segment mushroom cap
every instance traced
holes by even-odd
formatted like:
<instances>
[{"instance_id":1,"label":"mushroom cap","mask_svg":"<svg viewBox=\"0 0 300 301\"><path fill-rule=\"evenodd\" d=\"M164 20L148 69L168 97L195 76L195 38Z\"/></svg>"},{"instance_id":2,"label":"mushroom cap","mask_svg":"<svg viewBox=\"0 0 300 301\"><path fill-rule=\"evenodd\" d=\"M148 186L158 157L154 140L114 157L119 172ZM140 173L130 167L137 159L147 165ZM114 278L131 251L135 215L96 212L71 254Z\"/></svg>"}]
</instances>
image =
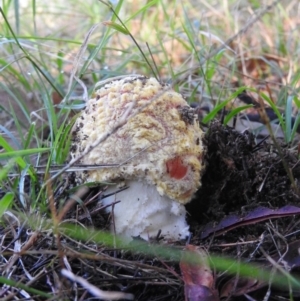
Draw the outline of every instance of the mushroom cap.
<instances>
[{"instance_id":1,"label":"mushroom cap","mask_svg":"<svg viewBox=\"0 0 300 301\"><path fill-rule=\"evenodd\" d=\"M200 179L203 166L204 147L203 142L203 132L200 128L193 111L181 95L173 90L169 85L162 84L154 78L139 77L128 77L108 83L95 92L94 97L87 102L85 110L81 112L76 121L73 130L73 142L71 150L71 158L76 158L102 134L112 130L124 115L128 113L128 119L125 124L81 159L80 164L121 164L117 167L103 168L76 174L81 182L133 180L142 180L156 187L160 195L164 195L183 204L189 202L195 192L200 186Z\"/></svg>"}]
</instances>

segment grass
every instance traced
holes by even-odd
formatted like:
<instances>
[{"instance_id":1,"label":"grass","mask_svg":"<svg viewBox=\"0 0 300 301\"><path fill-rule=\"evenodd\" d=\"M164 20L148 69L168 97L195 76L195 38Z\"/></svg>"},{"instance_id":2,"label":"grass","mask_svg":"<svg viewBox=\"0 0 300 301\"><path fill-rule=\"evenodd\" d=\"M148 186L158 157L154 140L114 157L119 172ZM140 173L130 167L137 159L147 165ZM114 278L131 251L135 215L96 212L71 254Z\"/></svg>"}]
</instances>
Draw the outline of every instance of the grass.
<instances>
[{"instance_id":1,"label":"grass","mask_svg":"<svg viewBox=\"0 0 300 301\"><path fill-rule=\"evenodd\" d=\"M44 4L40 1L3 1L1 6L0 67L0 111L1 115L0 158L1 167L0 178L1 195L0 206L3 234L13 219L20 225L29 225L34 232L57 234L52 242L56 247L55 256L63 260L63 245L66 237L72 241L92 243L109 247L124 247L122 239L118 242L109 235L90 229L82 234L85 228L74 222L63 227L62 213L65 209L63 204L57 207L57 203L64 202L65 196L58 193L59 187L66 179L62 176L58 177L50 184L46 185L52 166L63 164L67 161L70 144L70 133L75 113L84 106L84 102L92 92L96 82L115 76L134 73L157 77L162 80L173 84L174 89L184 94L190 103L196 103L201 106L208 106L212 109L201 121L207 124L225 108L232 110L225 118L224 123L230 123L237 115L252 109L252 105L234 105L236 97L246 89L260 103L264 103L271 107L275 113L285 141L292 148L297 147L297 129L300 122L299 105L299 61L300 51L297 24L297 1L281 1L267 9L264 2L251 0L214 2L206 1L191 1L183 4L179 1L114 1L113 9L104 1L52 1ZM23 296L35 295L47 299L50 294L32 288L30 281L10 281L8 268L2 275L0 282L26 291ZM153 247L147 256L154 255L168 260L180 261L181 252L175 248ZM234 262L216 257L214 261L217 268L224 270ZM136 244L131 247L132 251L143 253L147 250L143 244ZM253 273L253 266L243 265L245 276ZM35 166L43 165L45 177L38 175ZM74 194L77 203L82 203L81 197ZM299 286L299 282L291 278L295 288ZM274 276L274 281L280 282L282 278ZM5 212L9 212L11 221L8 220ZM82 256L89 250L84 248ZM29 248L21 251L27 254ZM233 269L240 272L240 266Z\"/></svg>"}]
</instances>

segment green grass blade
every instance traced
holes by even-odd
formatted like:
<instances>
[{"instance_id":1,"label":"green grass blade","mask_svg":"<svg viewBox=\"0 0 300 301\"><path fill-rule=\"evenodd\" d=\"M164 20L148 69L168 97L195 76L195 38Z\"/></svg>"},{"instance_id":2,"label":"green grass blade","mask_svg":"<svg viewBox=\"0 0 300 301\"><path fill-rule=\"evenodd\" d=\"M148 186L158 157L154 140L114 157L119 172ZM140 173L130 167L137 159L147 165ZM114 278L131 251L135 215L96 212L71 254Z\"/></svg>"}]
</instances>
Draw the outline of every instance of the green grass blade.
<instances>
[{"instance_id":1,"label":"green grass blade","mask_svg":"<svg viewBox=\"0 0 300 301\"><path fill-rule=\"evenodd\" d=\"M182 252L171 247L159 245L148 245L150 244L138 241L133 241L129 244L120 237L117 237L110 233L94 230L72 225L73 224L65 224L60 226L59 231L65 235L79 240L88 241L91 239L99 244L103 244L109 247L125 248L134 252L139 252L153 256L157 256L162 258L171 259L179 262L182 258ZM215 268L220 271L226 271L233 275L238 274L239 276L250 277L265 281L269 281L271 272L272 271L267 269L263 270L258 266L253 263L250 264L238 262L234 259L225 258L220 256L210 256L210 259ZM279 287L285 288L287 284L288 280L293 288L300 288L300 281L287 273L283 274L279 272L272 278L272 283ZM190 254L185 258L189 258L190 262L196 262L200 259L192 252L187 252Z\"/></svg>"},{"instance_id":2,"label":"green grass blade","mask_svg":"<svg viewBox=\"0 0 300 301\"><path fill-rule=\"evenodd\" d=\"M99 42L90 54L88 58L85 62L83 66L80 71L79 76L80 78L84 74L92 62L99 53L101 49L104 49L111 35L111 28L109 27L107 27L107 29L104 34L101 38ZM115 9L114 9L117 15L118 13L119 13L123 4L124 0L120 0L117 5ZM113 14L111 20L111 22L115 22L117 17L116 16L115 14ZM103 1L99 1L106 5L108 4Z\"/></svg>"},{"instance_id":3,"label":"green grass blade","mask_svg":"<svg viewBox=\"0 0 300 301\"><path fill-rule=\"evenodd\" d=\"M247 87L243 86L245 87L241 87L235 92L226 100L215 106L213 110L203 118L202 122L205 124L214 119L217 114L233 99L234 99L246 89Z\"/></svg>"},{"instance_id":4,"label":"green grass blade","mask_svg":"<svg viewBox=\"0 0 300 301\"><path fill-rule=\"evenodd\" d=\"M0 159L9 159L13 157L17 157L19 158L16 158L16 162L22 169L26 167L27 164L23 159L17 156L13 156L12 153L18 152L13 149L1 135L0 138L0 146L2 146L6 152L4 153L0 153ZM23 152L23 150L20 151Z\"/></svg>"},{"instance_id":5,"label":"green grass blade","mask_svg":"<svg viewBox=\"0 0 300 301\"><path fill-rule=\"evenodd\" d=\"M9 192L5 194L0 201L0 219L1 219L5 211L7 211L11 206L14 198L14 194L10 192Z\"/></svg>"},{"instance_id":6,"label":"green grass blade","mask_svg":"<svg viewBox=\"0 0 300 301\"><path fill-rule=\"evenodd\" d=\"M292 134L291 136L292 130L292 114L293 96L288 96L286 101L285 110L285 128L282 130L284 130L285 140L288 143L290 143L292 138Z\"/></svg>"},{"instance_id":7,"label":"green grass blade","mask_svg":"<svg viewBox=\"0 0 300 301\"><path fill-rule=\"evenodd\" d=\"M34 31L36 34L37 29L36 24L36 0L32 0L32 11L33 19Z\"/></svg>"},{"instance_id":8,"label":"green grass blade","mask_svg":"<svg viewBox=\"0 0 300 301\"><path fill-rule=\"evenodd\" d=\"M296 95L293 98L294 101L298 109L298 112L296 118L295 116L295 121L292 129L291 136L291 143L294 139L299 126L300 122L300 114L299 110L300 108L299 104L300 104L299 100Z\"/></svg>"},{"instance_id":9,"label":"green grass blade","mask_svg":"<svg viewBox=\"0 0 300 301\"><path fill-rule=\"evenodd\" d=\"M17 59L13 60L13 61L8 63L2 59L0 57L0 65L4 66L1 68L0 69L0 73L4 72L2 71L6 71L9 73L7 74L12 74L20 84L22 84L25 88L29 90L30 89L30 85L27 80L23 77L21 73L12 66L12 65L18 61L23 59L27 57L24 56L22 56ZM0 85L3 86L3 84Z\"/></svg>"},{"instance_id":10,"label":"green grass blade","mask_svg":"<svg viewBox=\"0 0 300 301\"><path fill-rule=\"evenodd\" d=\"M27 285L15 281L7 278L5 277L0 276L0 283L5 284L9 286L25 290L26 291L29 293L35 294L35 295L43 297L49 299L53 300L53 294L49 294L44 292L43 291L32 288Z\"/></svg>"},{"instance_id":11,"label":"green grass blade","mask_svg":"<svg viewBox=\"0 0 300 301\"><path fill-rule=\"evenodd\" d=\"M74 117L74 121L72 121L65 126L61 126L61 127L57 136L56 142L57 148L57 154L56 163L59 164L63 164L68 159L70 146L71 144L71 137L70 133L72 129L75 119Z\"/></svg>"},{"instance_id":12,"label":"green grass blade","mask_svg":"<svg viewBox=\"0 0 300 301\"><path fill-rule=\"evenodd\" d=\"M18 149L22 149L22 147L17 138L8 130L1 125L0 126L0 131L3 132L6 136L6 137L10 139L12 144Z\"/></svg>"},{"instance_id":13,"label":"green grass blade","mask_svg":"<svg viewBox=\"0 0 300 301\"><path fill-rule=\"evenodd\" d=\"M1 181L6 178L6 177L8 173L14 165L15 163L15 159L12 159L10 160L3 166L2 167L1 164L0 163L1 168L0 169L0 181Z\"/></svg>"},{"instance_id":14,"label":"green grass blade","mask_svg":"<svg viewBox=\"0 0 300 301\"><path fill-rule=\"evenodd\" d=\"M46 152L50 150L49 148L42 148L23 150L19 150L17 151L12 148L2 136L0 136L0 146L2 146L6 152L4 153L0 153L0 160L3 159L8 159L15 158L15 161L17 164L21 169L22 170L26 168L28 164L20 157L34 154L39 153ZM34 181L36 180L36 177L32 168L29 168L28 171L29 174Z\"/></svg>"},{"instance_id":15,"label":"green grass blade","mask_svg":"<svg viewBox=\"0 0 300 301\"><path fill-rule=\"evenodd\" d=\"M61 93L50 79L42 69L40 68L39 63L36 63L35 61L27 51L20 43L9 22L0 5L0 12L2 15L9 30L13 37L13 38L20 49L24 54L25 58L27 59L33 64L34 68L38 70L43 76L55 91L61 96L62 96Z\"/></svg>"},{"instance_id":16,"label":"green grass blade","mask_svg":"<svg viewBox=\"0 0 300 301\"><path fill-rule=\"evenodd\" d=\"M39 153L48 152L52 149L50 148L31 148L33 149L15 150L11 150L4 153L0 153L0 159L4 159L17 158L16 162L18 163L20 167L25 168L27 164L24 160L19 157L22 156L26 156L35 154ZM3 148L3 139L0 135L0 144Z\"/></svg>"},{"instance_id":17,"label":"green grass blade","mask_svg":"<svg viewBox=\"0 0 300 301\"><path fill-rule=\"evenodd\" d=\"M14 0L14 8L15 14L16 30L19 35L20 29L20 13L19 4L19 0Z\"/></svg>"},{"instance_id":18,"label":"green grass blade","mask_svg":"<svg viewBox=\"0 0 300 301\"><path fill-rule=\"evenodd\" d=\"M158 0L155 0L151 1L146 4L140 9L134 13L128 18L124 21L125 24L129 22L129 21L133 19L137 16L142 13L145 13L151 6L155 5L160 1Z\"/></svg>"},{"instance_id":19,"label":"green grass blade","mask_svg":"<svg viewBox=\"0 0 300 301\"><path fill-rule=\"evenodd\" d=\"M235 116L239 114L241 112L249 108L251 108L254 106L252 105L247 105L243 106L236 108L232 110L231 111L229 114L227 114L224 120L224 125L227 125L230 120Z\"/></svg>"},{"instance_id":20,"label":"green grass blade","mask_svg":"<svg viewBox=\"0 0 300 301\"><path fill-rule=\"evenodd\" d=\"M280 125L285 126L285 123L281 113L278 108L273 102L266 94L262 93L260 93L260 96L268 103L275 113L280 123Z\"/></svg>"},{"instance_id":21,"label":"green grass blade","mask_svg":"<svg viewBox=\"0 0 300 301\"><path fill-rule=\"evenodd\" d=\"M119 32L126 35L129 35L129 31L121 25L117 24L116 22L108 21L103 21L105 22L101 22L106 26L111 27L113 29L114 29Z\"/></svg>"},{"instance_id":22,"label":"green grass blade","mask_svg":"<svg viewBox=\"0 0 300 301\"><path fill-rule=\"evenodd\" d=\"M31 123L31 124L27 133L27 135L24 145L24 149L28 149L33 136L35 131L35 124Z\"/></svg>"},{"instance_id":23,"label":"green grass blade","mask_svg":"<svg viewBox=\"0 0 300 301\"><path fill-rule=\"evenodd\" d=\"M26 199L25 195L26 195L25 191L26 181L26 176L28 175L30 167L30 165L27 165L22 171L19 180L19 195L18 193L19 199L24 209L28 208Z\"/></svg>"},{"instance_id":24,"label":"green grass blade","mask_svg":"<svg viewBox=\"0 0 300 301\"><path fill-rule=\"evenodd\" d=\"M33 42L33 43L37 41L51 41L63 44L80 45L82 44L82 41L73 39L57 38L49 36L46 37L34 35L27 36L23 35L16 35L16 33L13 37L13 35L6 35L6 38L9 40L14 39L15 36L17 39L26 40ZM97 45L93 44L88 44L89 47L94 47Z\"/></svg>"}]
</instances>

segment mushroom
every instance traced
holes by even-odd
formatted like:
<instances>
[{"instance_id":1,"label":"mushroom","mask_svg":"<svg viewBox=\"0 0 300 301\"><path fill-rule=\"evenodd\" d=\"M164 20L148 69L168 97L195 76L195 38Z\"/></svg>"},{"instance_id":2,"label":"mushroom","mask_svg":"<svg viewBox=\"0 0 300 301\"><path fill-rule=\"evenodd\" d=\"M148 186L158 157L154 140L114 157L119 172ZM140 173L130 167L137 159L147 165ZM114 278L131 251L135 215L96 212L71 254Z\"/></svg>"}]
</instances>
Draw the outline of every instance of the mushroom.
<instances>
[{"instance_id":1,"label":"mushroom","mask_svg":"<svg viewBox=\"0 0 300 301\"><path fill-rule=\"evenodd\" d=\"M143 76L129 76L104 84L86 104L85 108L78 117L73 128L73 140L71 150L71 155L73 159L83 154L101 134L111 131L122 118L126 117L126 123L118 129L104 141L95 147L81 158L80 164L97 165L107 164L107 168L77 172L77 179L80 183L89 182L113 182L117 186L109 186L105 193L109 195L102 200L108 211L113 214L112 227L116 233L130 238L138 236L147 240L156 236L160 229L162 237L168 241L184 239L189 235L189 227L186 221L186 210L184 205L189 202L201 184L200 180L203 169L203 157L204 153L203 138L203 132L200 128L193 109L189 107L182 95L172 90L171 86L159 82L154 78L147 78ZM128 189L119 189L126 185Z\"/></svg>"}]
</instances>

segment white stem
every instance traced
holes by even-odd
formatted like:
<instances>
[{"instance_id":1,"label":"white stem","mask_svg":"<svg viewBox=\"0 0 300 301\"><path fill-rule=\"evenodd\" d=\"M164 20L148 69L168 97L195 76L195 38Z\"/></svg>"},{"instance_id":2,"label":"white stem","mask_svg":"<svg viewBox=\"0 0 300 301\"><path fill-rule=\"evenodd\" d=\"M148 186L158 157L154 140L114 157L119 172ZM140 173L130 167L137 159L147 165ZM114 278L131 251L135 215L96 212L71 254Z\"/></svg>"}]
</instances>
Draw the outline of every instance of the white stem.
<instances>
[{"instance_id":1,"label":"white stem","mask_svg":"<svg viewBox=\"0 0 300 301\"><path fill-rule=\"evenodd\" d=\"M176 201L172 200L168 197L159 195L155 186L139 181L129 181L128 184L129 188L107 197L102 200L103 205L109 205L116 201L121 201L116 204L115 203L113 212L114 216L113 221L114 221L117 234L130 238L131 237L140 237L147 240L156 236L159 230L161 230L161 235L167 240L176 240L185 239L189 234L189 227L185 219L186 215L186 210L184 206ZM112 193L118 189L112 185L105 193L106 195ZM111 213L112 209L112 206L108 206L107 212Z\"/></svg>"}]
</instances>

